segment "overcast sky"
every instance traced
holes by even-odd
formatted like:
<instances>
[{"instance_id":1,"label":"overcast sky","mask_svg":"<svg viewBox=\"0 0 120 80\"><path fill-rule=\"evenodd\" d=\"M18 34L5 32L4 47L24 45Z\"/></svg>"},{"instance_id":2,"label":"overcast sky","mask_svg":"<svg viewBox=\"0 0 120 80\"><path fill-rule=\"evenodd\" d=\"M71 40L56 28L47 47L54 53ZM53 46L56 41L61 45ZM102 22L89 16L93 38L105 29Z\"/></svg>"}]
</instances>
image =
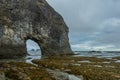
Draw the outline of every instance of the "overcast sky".
<instances>
[{"instance_id":1,"label":"overcast sky","mask_svg":"<svg viewBox=\"0 0 120 80\"><path fill-rule=\"evenodd\" d=\"M69 36L70 40L70 43L73 50L88 50L92 49L99 50L120 50L120 36L119 38L120 32L120 0L47 0L50 5L59 13L63 16L64 19L70 30Z\"/></svg>"}]
</instances>

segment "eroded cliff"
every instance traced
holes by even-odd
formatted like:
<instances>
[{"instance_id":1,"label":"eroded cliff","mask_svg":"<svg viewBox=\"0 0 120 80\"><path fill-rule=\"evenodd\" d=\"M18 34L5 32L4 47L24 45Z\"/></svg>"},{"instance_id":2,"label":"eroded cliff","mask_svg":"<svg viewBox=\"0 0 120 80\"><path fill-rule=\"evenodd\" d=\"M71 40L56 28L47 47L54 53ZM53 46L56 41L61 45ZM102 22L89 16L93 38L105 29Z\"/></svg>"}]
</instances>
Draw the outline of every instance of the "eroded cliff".
<instances>
[{"instance_id":1,"label":"eroded cliff","mask_svg":"<svg viewBox=\"0 0 120 80\"><path fill-rule=\"evenodd\" d=\"M53 55L72 54L72 52L69 44L68 33L68 28L65 23L62 17L51 7L49 5L45 0L0 0L0 58L4 58L17 57L22 56L27 54L26 45L26 40L30 39L35 41L36 42L37 42L41 49L42 53L42 55L49 56Z\"/></svg>"}]
</instances>

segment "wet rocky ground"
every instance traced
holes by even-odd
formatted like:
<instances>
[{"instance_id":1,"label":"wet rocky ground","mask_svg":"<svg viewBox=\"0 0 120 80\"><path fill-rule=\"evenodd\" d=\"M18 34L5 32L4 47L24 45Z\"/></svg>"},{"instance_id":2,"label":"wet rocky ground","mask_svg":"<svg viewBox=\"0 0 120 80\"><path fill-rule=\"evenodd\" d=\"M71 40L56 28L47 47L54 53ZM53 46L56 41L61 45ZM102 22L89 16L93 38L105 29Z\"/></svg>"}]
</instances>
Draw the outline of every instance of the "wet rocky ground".
<instances>
[{"instance_id":1,"label":"wet rocky ground","mask_svg":"<svg viewBox=\"0 0 120 80\"><path fill-rule=\"evenodd\" d=\"M55 56L57 57L52 57L39 60L33 60L32 62L39 65L40 66L44 66L42 67L48 68L54 70L65 72L76 76L80 79L85 80L120 80L120 64L119 59L120 59L119 57L115 57L111 59L102 58L90 57L85 57L69 56L63 56L59 57Z\"/></svg>"},{"instance_id":2,"label":"wet rocky ground","mask_svg":"<svg viewBox=\"0 0 120 80\"><path fill-rule=\"evenodd\" d=\"M24 61L19 61L11 60L10 62L10 60L6 62L5 60L3 61L1 61L0 64L0 80L82 80L74 75L71 75L65 72L60 71L59 68L57 71L57 69L55 70L41 66L31 62L30 63L22 62Z\"/></svg>"},{"instance_id":3,"label":"wet rocky ground","mask_svg":"<svg viewBox=\"0 0 120 80\"><path fill-rule=\"evenodd\" d=\"M56 56L52 57L46 58L34 60L33 59L32 63L33 64L19 61L16 62L16 61L0 62L0 80L120 80L120 57L116 57L108 59L106 58L89 57L73 56Z\"/></svg>"}]
</instances>

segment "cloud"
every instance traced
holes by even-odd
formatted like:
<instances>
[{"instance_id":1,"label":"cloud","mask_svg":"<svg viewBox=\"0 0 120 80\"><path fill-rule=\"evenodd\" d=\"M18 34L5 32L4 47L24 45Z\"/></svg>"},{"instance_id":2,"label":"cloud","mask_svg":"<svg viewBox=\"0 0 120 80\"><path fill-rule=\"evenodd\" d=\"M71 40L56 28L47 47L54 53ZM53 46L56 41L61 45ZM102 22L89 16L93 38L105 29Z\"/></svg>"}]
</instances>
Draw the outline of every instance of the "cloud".
<instances>
[{"instance_id":1,"label":"cloud","mask_svg":"<svg viewBox=\"0 0 120 80\"><path fill-rule=\"evenodd\" d=\"M95 40L100 43L105 44L113 44L117 46L118 48L120 41L120 36L119 38L120 30L119 32L120 28L120 19L116 18L113 18L103 21L103 23L101 23L100 28L101 26L101 31L100 29L98 36L100 37L96 37Z\"/></svg>"},{"instance_id":2,"label":"cloud","mask_svg":"<svg viewBox=\"0 0 120 80\"><path fill-rule=\"evenodd\" d=\"M70 0L47 0L52 7L62 15L63 15L64 18L67 24L70 28L71 32L75 32L73 34L77 31L76 30L80 32L84 32L89 33L90 31L90 33L96 30L96 29L100 29L97 26L105 19L107 19L113 17L120 17L119 15L120 13L119 7L120 3L120 1L110 0L109 1L107 0L101 1L103 0L74 0L76 1Z\"/></svg>"},{"instance_id":3,"label":"cloud","mask_svg":"<svg viewBox=\"0 0 120 80\"><path fill-rule=\"evenodd\" d=\"M71 46L72 46L73 50L87 50L91 48L92 46L94 49L98 49L100 48L108 50L114 49L115 50L119 50L120 48L120 36L119 38L120 30L120 9L119 11L120 4L120 0L84 0L74 0L76 1L70 0L47 0L50 5L58 12L62 15L66 23L70 29L70 34L69 34Z\"/></svg>"},{"instance_id":4,"label":"cloud","mask_svg":"<svg viewBox=\"0 0 120 80\"><path fill-rule=\"evenodd\" d=\"M84 51L88 50L86 51L95 50L101 50L105 51L106 50L111 50L109 49L114 50L120 50L120 49L114 47L116 46L112 45L107 45L99 46L101 45L97 46L93 46L89 44L73 44L75 45L71 45L71 46L74 51L79 50Z\"/></svg>"}]
</instances>

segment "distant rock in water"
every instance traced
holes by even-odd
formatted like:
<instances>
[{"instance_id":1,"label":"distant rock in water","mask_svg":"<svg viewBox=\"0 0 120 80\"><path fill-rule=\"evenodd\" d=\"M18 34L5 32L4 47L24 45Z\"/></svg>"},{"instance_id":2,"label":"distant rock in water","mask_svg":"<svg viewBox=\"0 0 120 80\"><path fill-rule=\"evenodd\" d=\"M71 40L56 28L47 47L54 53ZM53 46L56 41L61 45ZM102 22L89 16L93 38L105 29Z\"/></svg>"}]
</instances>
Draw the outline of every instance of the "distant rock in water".
<instances>
[{"instance_id":1,"label":"distant rock in water","mask_svg":"<svg viewBox=\"0 0 120 80\"><path fill-rule=\"evenodd\" d=\"M68 28L65 23L62 17L52 8L49 5L45 0L0 0L0 58L10 58L19 57L23 56L27 54L26 43L27 40L30 39L36 42L40 46L42 53L42 55L46 56L59 55L67 54L71 54L74 52L72 52L69 44L68 33L69 32Z\"/></svg>"}]
</instances>

